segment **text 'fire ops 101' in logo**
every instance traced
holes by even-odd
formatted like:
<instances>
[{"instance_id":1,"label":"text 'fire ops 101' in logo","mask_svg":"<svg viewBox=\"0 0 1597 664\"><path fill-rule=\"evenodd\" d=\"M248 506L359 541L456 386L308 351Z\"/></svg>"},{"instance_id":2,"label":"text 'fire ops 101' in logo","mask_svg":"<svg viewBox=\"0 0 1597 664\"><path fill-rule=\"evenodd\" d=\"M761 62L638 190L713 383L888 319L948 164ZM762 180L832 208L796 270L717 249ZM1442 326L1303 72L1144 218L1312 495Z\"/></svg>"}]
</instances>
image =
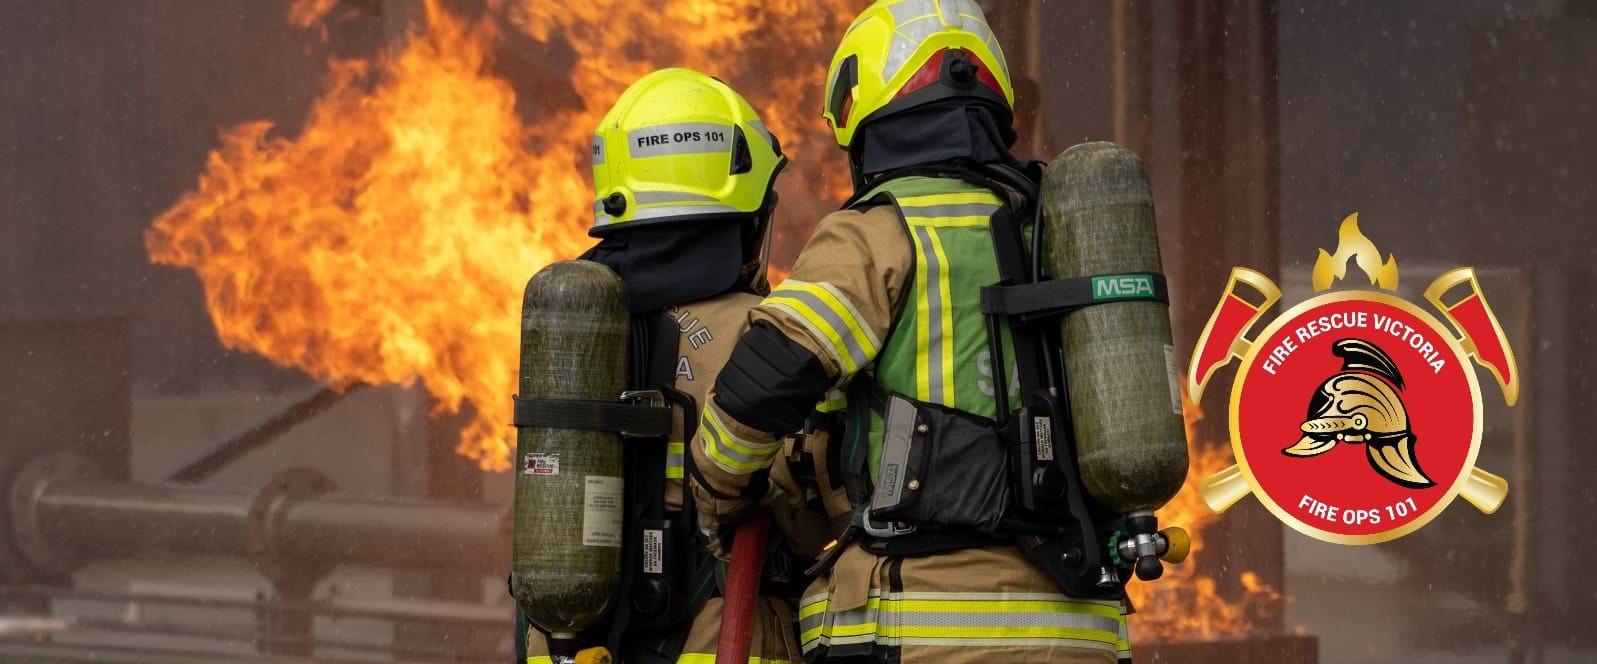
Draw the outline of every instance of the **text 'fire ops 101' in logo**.
<instances>
[{"instance_id":1,"label":"text 'fire ops 101' in logo","mask_svg":"<svg viewBox=\"0 0 1597 664\"><path fill-rule=\"evenodd\" d=\"M1240 358L1230 395L1230 435L1237 464L1205 478L1198 486L1207 505L1222 512L1250 492L1287 524L1309 536L1336 543L1367 544L1395 539L1423 527L1459 495L1486 514L1494 512L1507 497L1507 481L1475 466L1482 435L1482 395L1473 362L1494 376L1509 407L1517 401L1520 380L1513 352L1471 268L1461 267L1442 274L1424 290L1424 297L1452 326L1445 325L1426 308L1397 296L1398 267L1390 253L1384 262L1374 243L1360 233L1356 213L1343 220L1334 254L1321 249L1311 277L1317 295L1290 308L1250 340L1245 335L1282 294L1267 276L1243 267L1236 267L1194 350L1187 388L1195 402L1218 369ZM1377 290L1330 289L1346 275L1351 259Z\"/></svg>"}]
</instances>

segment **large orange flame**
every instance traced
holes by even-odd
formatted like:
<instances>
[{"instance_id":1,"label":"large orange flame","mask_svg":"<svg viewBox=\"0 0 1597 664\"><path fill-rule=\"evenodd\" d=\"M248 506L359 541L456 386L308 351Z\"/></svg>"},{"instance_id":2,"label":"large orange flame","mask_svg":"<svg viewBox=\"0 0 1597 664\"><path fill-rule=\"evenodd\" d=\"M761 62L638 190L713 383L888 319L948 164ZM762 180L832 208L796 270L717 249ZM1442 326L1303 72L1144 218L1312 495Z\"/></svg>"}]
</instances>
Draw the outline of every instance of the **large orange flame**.
<instances>
[{"instance_id":1,"label":"large orange flame","mask_svg":"<svg viewBox=\"0 0 1597 664\"><path fill-rule=\"evenodd\" d=\"M718 75L746 92L793 155L836 149L813 109L829 46L859 2L624 2L543 3L496 0L479 19L458 18L429 0L399 46L369 59L331 61L324 89L298 136L278 136L266 120L225 129L196 187L156 218L145 240L153 262L193 269L201 279L211 317L224 346L256 353L332 384L422 382L441 411L455 412L470 402L473 417L461 432L459 450L488 469L507 469L511 436L506 426L516 363L519 292L528 277L549 262L573 257L591 244L584 232L592 217L587 146L598 119L629 82L660 66L690 66ZM517 115L514 88L491 70L505 20L542 42L560 35L578 54L569 76L580 100L564 100L533 124ZM319 25L338 6L336 0L297 0L288 11L291 24L307 28ZM799 184L795 191L826 190L824 183ZM748 53L757 42L763 55Z\"/></svg>"},{"instance_id":2,"label":"large orange flame","mask_svg":"<svg viewBox=\"0 0 1597 664\"><path fill-rule=\"evenodd\" d=\"M1199 439L1197 423L1204 419L1203 409L1182 390L1183 410L1191 459L1186 482L1179 493L1157 512L1161 524L1182 526L1192 534L1191 554L1182 564L1166 566L1165 577L1154 583L1133 582L1126 587L1137 610L1130 621L1133 641L1155 641L1209 639L1250 634L1262 613L1277 609L1281 595L1251 571L1244 571L1239 577L1241 592L1238 600L1223 592L1214 575L1221 562L1206 553L1201 533L1222 517L1206 507L1197 488L1199 480L1233 463L1229 445Z\"/></svg>"}]
</instances>

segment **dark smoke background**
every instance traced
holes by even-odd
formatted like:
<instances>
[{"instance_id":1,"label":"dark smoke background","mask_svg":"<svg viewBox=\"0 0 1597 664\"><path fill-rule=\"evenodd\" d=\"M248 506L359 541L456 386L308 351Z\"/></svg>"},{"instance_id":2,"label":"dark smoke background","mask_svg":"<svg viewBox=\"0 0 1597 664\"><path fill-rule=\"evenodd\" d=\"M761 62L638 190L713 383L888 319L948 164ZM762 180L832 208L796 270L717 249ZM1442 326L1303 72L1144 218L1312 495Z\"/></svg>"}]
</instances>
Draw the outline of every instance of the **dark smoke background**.
<instances>
[{"instance_id":1,"label":"dark smoke background","mask_svg":"<svg viewBox=\"0 0 1597 664\"><path fill-rule=\"evenodd\" d=\"M984 1L1020 80L1021 151L1043 159L1081 140L1121 140L1146 156L1156 189L1179 348L1190 348L1232 264L1279 274L1289 302L1304 297L1315 251L1334 246L1336 223L1355 210L1367 235L1399 259L1405 295L1413 297L1434 274L1459 265L1475 265L1517 351L1527 380L1519 406L1509 411L1489 394L1481 464L1516 482L1504 510L1487 518L1460 501L1422 532L1389 544L1355 548L1323 544L1282 529L1250 499L1226 516L1209 542L1225 556L1230 593L1241 570L1255 570L1290 597L1259 629L1318 635L1321 661L1590 661L1597 644L1587 625L1597 614L1597 594L1582 572L1593 564L1597 455L1586 444L1597 421L1591 329L1596 329L1597 153L1597 3L1578 0L1411 2L1238 1L1169 3L1094 0L1085 2ZM286 24L284 5L238 0L0 1L0 478L8 479L27 458L60 445L80 446L136 481L155 481L205 449L316 389L304 375L219 347L193 274L148 265L140 237L150 220L192 185L219 128L266 117L292 135L315 95L329 54L367 55L400 33L411 2L351 1L371 18L338 23L325 45ZM289 465L316 465L353 492L504 500L504 475L483 476L447 450L449 422L427 422L425 396L413 389L368 389L211 480L212 485L250 487ZM216 562L89 565L72 580L79 586L190 588L202 579L253 588L249 569ZM340 571L328 587L350 595L502 600L492 578L462 594L458 577L392 578L380 572ZM777 258L790 260L812 220L789 217ZM34 578L0 546L0 584L35 584ZM519 89L548 85L560 73L533 68L504 72ZM1207 440L1223 439L1223 424L1210 419ZM56 613L95 610L57 604Z\"/></svg>"}]
</instances>

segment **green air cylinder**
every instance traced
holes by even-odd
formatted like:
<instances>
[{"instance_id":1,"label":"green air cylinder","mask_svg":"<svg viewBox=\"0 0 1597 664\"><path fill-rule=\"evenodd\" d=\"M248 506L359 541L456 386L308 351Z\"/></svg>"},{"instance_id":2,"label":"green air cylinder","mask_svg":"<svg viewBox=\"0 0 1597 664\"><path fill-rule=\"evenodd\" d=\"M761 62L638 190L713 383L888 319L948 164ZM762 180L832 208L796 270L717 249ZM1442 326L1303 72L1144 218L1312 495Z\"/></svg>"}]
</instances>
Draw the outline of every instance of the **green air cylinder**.
<instances>
[{"instance_id":1,"label":"green air cylinder","mask_svg":"<svg viewBox=\"0 0 1597 664\"><path fill-rule=\"evenodd\" d=\"M512 579L514 595L528 619L560 641L568 641L604 616L617 592L622 535L622 442L617 433L530 427L517 430ZM626 292L621 278L602 263L564 260L545 267L527 282L523 304L519 389L522 398L616 400L624 389L629 320Z\"/></svg>"},{"instance_id":2,"label":"green air cylinder","mask_svg":"<svg viewBox=\"0 0 1597 664\"><path fill-rule=\"evenodd\" d=\"M1089 306L1065 315L1061 323L1061 340L1080 471L1084 488L1100 503L1123 514L1149 513L1166 503L1181 488L1187 472L1188 456L1167 304L1154 300L1151 274L1162 273L1151 191L1140 158L1128 149L1107 141L1072 146L1048 165L1043 185L1045 264L1054 278L1090 278L1094 298L1149 297Z\"/></svg>"}]
</instances>

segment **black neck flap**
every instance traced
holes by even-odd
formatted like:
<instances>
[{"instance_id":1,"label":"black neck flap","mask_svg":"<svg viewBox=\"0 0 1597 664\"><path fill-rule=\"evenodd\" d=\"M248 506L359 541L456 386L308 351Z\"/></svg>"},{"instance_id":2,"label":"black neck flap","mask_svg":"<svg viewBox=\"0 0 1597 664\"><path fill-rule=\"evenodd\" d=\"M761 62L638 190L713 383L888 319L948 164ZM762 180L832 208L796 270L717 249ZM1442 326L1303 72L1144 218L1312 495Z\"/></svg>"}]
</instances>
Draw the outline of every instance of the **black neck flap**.
<instances>
[{"instance_id":1,"label":"black neck flap","mask_svg":"<svg viewBox=\"0 0 1597 664\"><path fill-rule=\"evenodd\" d=\"M1007 148L1016 140L1008 114L986 102L964 98L956 98L930 103L874 120L860 127L849 157L857 188L861 188L881 174L919 167L931 167L948 162L1015 163Z\"/></svg>"},{"instance_id":2,"label":"black neck flap","mask_svg":"<svg viewBox=\"0 0 1597 664\"><path fill-rule=\"evenodd\" d=\"M753 224L741 219L718 219L613 231L579 258L603 263L617 272L626 285L630 309L634 314L699 300L734 291L755 291L745 278L745 265L759 256L748 256L746 235Z\"/></svg>"}]
</instances>

